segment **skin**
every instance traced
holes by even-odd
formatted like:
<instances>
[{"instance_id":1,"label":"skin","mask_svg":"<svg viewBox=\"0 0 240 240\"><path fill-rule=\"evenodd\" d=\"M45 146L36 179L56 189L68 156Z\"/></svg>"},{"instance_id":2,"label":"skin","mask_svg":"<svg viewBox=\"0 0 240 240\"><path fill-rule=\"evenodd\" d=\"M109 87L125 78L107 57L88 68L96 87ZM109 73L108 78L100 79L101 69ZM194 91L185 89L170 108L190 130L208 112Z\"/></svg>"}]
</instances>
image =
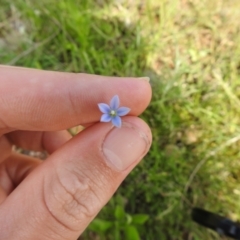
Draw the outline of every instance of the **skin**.
<instances>
[{"instance_id":1,"label":"skin","mask_svg":"<svg viewBox=\"0 0 240 240\"><path fill-rule=\"evenodd\" d=\"M110 77L82 74L64 73L4 66L0 66L0 208L0 239L23 240L41 239L58 240L65 239L76 240L111 197L124 179L148 151L151 143L151 132L147 124L137 117L145 110L151 100L151 87L147 81L134 78L124 78ZM130 116L126 116L122 118L123 123L145 136L147 140L146 149L137 149L135 154L128 166L121 170L117 170L107 163L101 148L105 137L113 130L111 123L99 123L101 113L96 105L101 102L106 103L117 93L123 106L131 108ZM13 145L26 149L48 152L49 157L43 161L11 151ZM73 127L81 124L87 128L73 138L66 129Z\"/></svg>"}]
</instances>

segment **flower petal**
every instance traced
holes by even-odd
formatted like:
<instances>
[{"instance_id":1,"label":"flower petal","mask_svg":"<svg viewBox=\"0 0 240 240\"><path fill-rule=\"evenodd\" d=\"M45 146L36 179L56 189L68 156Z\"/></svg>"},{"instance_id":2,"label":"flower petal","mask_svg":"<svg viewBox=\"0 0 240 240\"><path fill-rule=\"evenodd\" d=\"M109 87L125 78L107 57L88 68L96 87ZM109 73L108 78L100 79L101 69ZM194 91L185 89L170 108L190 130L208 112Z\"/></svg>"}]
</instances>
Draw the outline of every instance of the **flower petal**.
<instances>
[{"instance_id":1,"label":"flower petal","mask_svg":"<svg viewBox=\"0 0 240 240\"><path fill-rule=\"evenodd\" d=\"M123 116L127 115L130 111L131 109L127 107L121 107L117 109L117 115L119 116Z\"/></svg>"},{"instance_id":2,"label":"flower petal","mask_svg":"<svg viewBox=\"0 0 240 240\"><path fill-rule=\"evenodd\" d=\"M118 95L116 95L111 99L110 103L110 107L112 110L116 110L119 106L119 101L120 103Z\"/></svg>"},{"instance_id":3,"label":"flower petal","mask_svg":"<svg viewBox=\"0 0 240 240\"><path fill-rule=\"evenodd\" d=\"M99 103L98 106L101 112L106 114L110 112L110 108L109 105L108 105L104 103Z\"/></svg>"},{"instance_id":4,"label":"flower petal","mask_svg":"<svg viewBox=\"0 0 240 240\"><path fill-rule=\"evenodd\" d=\"M120 128L122 124L121 118L118 116L116 116L112 118L112 124L117 127Z\"/></svg>"},{"instance_id":5,"label":"flower petal","mask_svg":"<svg viewBox=\"0 0 240 240\"><path fill-rule=\"evenodd\" d=\"M108 114L103 114L101 117L100 122L110 122L112 119L112 117Z\"/></svg>"}]
</instances>

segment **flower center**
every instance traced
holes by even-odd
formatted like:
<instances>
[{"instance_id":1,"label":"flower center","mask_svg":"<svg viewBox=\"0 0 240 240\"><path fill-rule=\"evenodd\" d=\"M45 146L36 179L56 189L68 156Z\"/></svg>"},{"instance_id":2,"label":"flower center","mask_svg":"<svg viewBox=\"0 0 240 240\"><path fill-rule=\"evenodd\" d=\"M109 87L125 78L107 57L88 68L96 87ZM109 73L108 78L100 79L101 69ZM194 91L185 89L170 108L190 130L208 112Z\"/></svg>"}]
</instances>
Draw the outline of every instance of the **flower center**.
<instances>
[{"instance_id":1,"label":"flower center","mask_svg":"<svg viewBox=\"0 0 240 240\"><path fill-rule=\"evenodd\" d=\"M112 116L112 117L117 115L115 110L111 110L110 112L110 116Z\"/></svg>"}]
</instances>

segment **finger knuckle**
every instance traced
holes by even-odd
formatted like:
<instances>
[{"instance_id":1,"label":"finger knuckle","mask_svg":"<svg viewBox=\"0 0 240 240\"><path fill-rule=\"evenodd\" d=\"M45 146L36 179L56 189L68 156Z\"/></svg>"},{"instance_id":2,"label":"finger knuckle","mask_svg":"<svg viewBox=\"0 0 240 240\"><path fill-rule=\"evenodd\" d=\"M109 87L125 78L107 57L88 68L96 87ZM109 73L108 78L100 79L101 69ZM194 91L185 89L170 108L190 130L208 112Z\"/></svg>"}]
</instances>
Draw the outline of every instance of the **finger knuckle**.
<instances>
[{"instance_id":1,"label":"finger knuckle","mask_svg":"<svg viewBox=\"0 0 240 240\"><path fill-rule=\"evenodd\" d=\"M63 208L67 214L77 218L79 220L87 218L91 218L95 215L97 204L99 200L94 190L96 188L93 182L89 177L82 173L80 174L75 170L71 170L71 175L69 178L65 177L63 178L59 178L59 182L61 186L64 193L63 198Z\"/></svg>"},{"instance_id":2,"label":"finger knuckle","mask_svg":"<svg viewBox=\"0 0 240 240\"><path fill-rule=\"evenodd\" d=\"M99 196L98 191L99 187L101 187L103 183L98 179L97 181L89 177L93 175L91 174L88 169L81 169L81 171L73 168L66 167L56 170L56 181L54 185L52 182L51 196L47 196L45 201L48 209L56 220L72 230L79 228L79 224L91 219L97 214L101 207L102 203L101 196Z\"/></svg>"}]
</instances>

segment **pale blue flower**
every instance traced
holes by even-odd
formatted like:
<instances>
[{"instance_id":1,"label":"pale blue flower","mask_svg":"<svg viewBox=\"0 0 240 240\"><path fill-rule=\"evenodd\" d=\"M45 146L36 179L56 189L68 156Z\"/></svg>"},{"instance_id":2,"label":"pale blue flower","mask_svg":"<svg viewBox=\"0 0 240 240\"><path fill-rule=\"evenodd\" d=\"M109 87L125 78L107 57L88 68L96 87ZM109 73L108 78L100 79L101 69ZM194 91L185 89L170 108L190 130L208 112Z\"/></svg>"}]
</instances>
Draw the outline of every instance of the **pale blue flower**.
<instances>
[{"instance_id":1,"label":"pale blue flower","mask_svg":"<svg viewBox=\"0 0 240 240\"><path fill-rule=\"evenodd\" d=\"M121 118L119 117L124 116L130 112L130 108L126 107L119 107L120 102L119 99L118 95L116 95L111 99L110 104L110 105L103 103L99 103L98 106L100 110L103 114L101 117L100 121L103 122L108 122L112 121L112 124L117 127L120 128L122 123Z\"/></svg>"}]
</instances>

